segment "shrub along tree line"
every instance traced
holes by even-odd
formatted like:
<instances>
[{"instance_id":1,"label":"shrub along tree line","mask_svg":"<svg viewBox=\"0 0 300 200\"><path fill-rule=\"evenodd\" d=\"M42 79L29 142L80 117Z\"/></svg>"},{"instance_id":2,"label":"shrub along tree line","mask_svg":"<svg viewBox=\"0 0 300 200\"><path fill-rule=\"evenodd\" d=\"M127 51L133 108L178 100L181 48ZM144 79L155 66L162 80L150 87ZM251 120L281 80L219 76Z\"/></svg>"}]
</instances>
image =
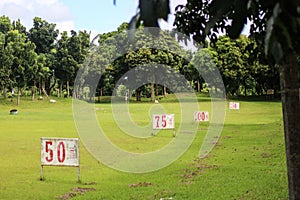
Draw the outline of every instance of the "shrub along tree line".
<instances>
[{"instance_id":1,"label":"shrub along tree line","mask_svg":"<svg viewBox=\"0 0 300 200\"><path fill-rule=\"evenodd\" d=\"M103 48L105 41L109 40L119 46L125 46L120 42L125 40L126 34L120 34L128 29L128 23L121 24L116 31L100 34L97 42L91 43L90 33L82 31L59 32L55 25L37 17L33 18L33 27L28 30L21 24L20 20L12 22L7 16L1 16L0 21L0 85L3 97L7 98L7 91L14 91L18 97L23 93L30 93L33 101L36 94L48 96L54 94L60 97L68 97L72 95L74 82L78 69L82 66L92 44ZM164 38L164 45L176 46L179 51L183 51L189 58L194 55L194 59L202 59L201 52L210 55L210 61L198 61L206 65L211 64L216 65L221 73L225 86L228 95L263 95L269 87L279 91L279 76L275 65L268 65L263 58L262 53L254 40L241 35L237 40L233 40L226 36L220 36L212 46L207 42L205 47L195 55L191 52L183 50L172 38ZM102 55L102 58L97 58L98 65L105 65L100 69L93 69L96 76L101 73L102 75L96 90L98 96L111 96L117 82L125 72L139 65L150 63L158 63L167 65L183 74L191 85L199 92L206 86L202 77L195 70L194 66L178 55L168 52L151 48L150 41L145 40L138 50L133 50L121 55L113 63L107 63L106 55L111 53L108 47ZM154 84L155 76L153 82L135 90L136 101L140 101L142 96L149 97L153 101L156 95L165 95L168 89L164 86ZM91 90L93 86L86 83L87 87Z\"/></svg>"}]
</instances>

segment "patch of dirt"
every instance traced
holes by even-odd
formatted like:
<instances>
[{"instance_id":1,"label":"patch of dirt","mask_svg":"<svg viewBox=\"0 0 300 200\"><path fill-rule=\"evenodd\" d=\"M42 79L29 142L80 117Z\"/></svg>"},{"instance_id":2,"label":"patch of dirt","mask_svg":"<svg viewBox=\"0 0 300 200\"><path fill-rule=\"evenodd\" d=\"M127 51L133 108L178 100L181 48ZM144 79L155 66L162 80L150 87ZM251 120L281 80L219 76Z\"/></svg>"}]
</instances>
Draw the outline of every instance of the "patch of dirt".
<instances>
[{"instance_id":1,"label":"patch of dirt","mask_svg":"<svg viewBox=\"0 0 300 200\"><path fill-rule=\"evenodd\" d=\"M58 199L62 200L66 200L76 197L78 195L83 195L87 192L91 191L95 191L97 189L93 188L86 188L76 187L74 188L69 192L65 194L58 197Z\"/></svg>"},{"instance_id":2,"label":"patch of dirt","mask_svg":"<svg viewBox=\"0 0 300 200\"><path fill-rule=\"evenodd\" d=\"M268 158L272 156L270 153L262 153L261 156L263 158Z\"/></svg>"},{"instance_id":3,"label":"patch of dirt","mask_svg":"<svg viewBox=\"0 0 300 200\"><path fill-rule=\"evenodd\" d=\"M88 183L83 183L83 185L96 185L96 182L90 182Z\"/></svg>"},{"instance_id":4,"label":"patch of dirt","mask_svg":"<svg viewBox=\"0 0 300 200\"><path fill-rule=\"evenodd\" d=\"M184 179L190 179L198 175L199 174L204 172L204 170L198 170L192 171L186 170L187 172L186 173L181 175L183 178Z\"/></svg>"},{"instance_id":5,"label":"patch of dirt","mask_svg":"<svg viewBox=\"0 0 300 200\"><path fill-rule=\"evenodd\" d=\"M211 169L218 168L218 166L216 165L209 165L205 163L203 159L198 159L198 158L193 161L194 162L189 164L189 168L185 168L184 171L184 173L180 175L182 177L180 181L181 182L186 185L191 185L194 181L193 179L198 176L202 174L208 170Z\"/></svg>"},{"instance_id":6,"label":"patch of dirt","mask_svg":"<svg viewBox=\"0 0 300 200\"><path fill-rule=\"evenodd\" d=\"M202 159L206 159L211 158L217 156L214 154L210 153L208 154L204 157L202 157Z\"/></svg>"},{"instance_id":7,"label":"patch of dirt","mask_svg":"<svg viewBox=\"0 0 300 200\"><path fill-rule=\"evenodd\" d=\"M213 144L217 147L218 146L222 146L224 144L222 143L218 141L219 142L212 142L212 144Z\"/></svg>"},{"instance_id":8,"label":"patch of dirt","mask_svg":"<svg viewBox=\"0 0 300 200\"><path fill-rule=\"evenodd\" d=\"M133 183L128 185L130 187L144 187L153 186L153 184L149 182L141 182L137 183Z\"/></svg>"}]
</instances>

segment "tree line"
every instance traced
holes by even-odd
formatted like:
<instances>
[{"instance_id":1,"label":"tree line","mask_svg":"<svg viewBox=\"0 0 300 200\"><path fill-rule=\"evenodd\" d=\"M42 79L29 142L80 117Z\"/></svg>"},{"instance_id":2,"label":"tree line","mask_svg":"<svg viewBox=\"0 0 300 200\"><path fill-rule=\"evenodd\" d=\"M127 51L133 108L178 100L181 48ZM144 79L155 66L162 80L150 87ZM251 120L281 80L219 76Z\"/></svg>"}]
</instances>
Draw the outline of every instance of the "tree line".
<instances>
[{"instance_id":1,"label":"tree line","mask_svg":"<svg viewBox=\"0 0 300 200\"><path fill-rule=\"evenodd\" d=\"M118 81L127 71L143 64L154 63L170 66L169 70L164 71L164 77L152 77L151 83L143 85L133 91L137 101L140 101L142 96L150 98L154 102L155 96L164 95L170 90L164 85L154 84L159 79L168 79L168 75L174 70L184 75L189 85L199 92L208 90L209 86L200 74L196 73L192 62L177 54L163 50L152 48L153 42L146 39L147 37L140 33L139 37L144 37L143 42L124 53L121 49L129 45L124 33L128 28L128 23L121 24L116 31L100 34L97 40L91 43L90 33L83 31L60 32L54 24L37 17L33 18L33 27L28 30L21 24L20 20L12 22L7 16L1 16L0 21L0 86L4 98L8 98L8 93L14 90L18 97L17 104L19 104L21 94L30 93L33 101L36 94L43 95L56 95L60 97L70 97L74 92L74 83L77 72L81 68L92 48L96 48L99 52L93 62L105 68L92 68L94 76L102 74L97 86L84 83L89 90L95 90L97 96L112 96L117 83L122 86L122 82ZM227 95L260 95L265 94L267 89L279 90L279 78L278 71L275 66L268 65L254 40L242 35L237 40L233 40L226 36L220 36L213 45L208 44L196 53L182 49L179 44L170 37L162 34L156 45L173 47L173 52L179 52L203 65L216 65L220 72L223 79ZM125 54L116 55L116 60L108 62L114 52L121 52ZM137 77L134 81L142 84L145 77ZM172 86L184 87L173 81ZM209 55L210 60L205 60L204 53Z\"/></svg>"},{"instance_id":2,"label":"tree line","mask_svg":"<svg viewBox=\"0 0 300 200\"><path fill-rule=\"evenodd\" d=\"M69 97L70 93L70 87L78 69L84 60L89 46L90 35L85 31L78 31L80 32L71 31L70 35L65 31L60 33L55 24L46 21L36 16L33 20L33 27L27 31L25 26L21 24L20 20L11 22L12 21L7 17L3 15L0 19L0 84L4 98L7 98L7 91L8 89L14 93L14 89L18 97L17 104L19 104L20 96L22 92L30 90L33 101L37 92L46 96L50 95L52 90L57 91L57 95L62 96L62 89L65 88Z\"/></svg>"}]
</instances>

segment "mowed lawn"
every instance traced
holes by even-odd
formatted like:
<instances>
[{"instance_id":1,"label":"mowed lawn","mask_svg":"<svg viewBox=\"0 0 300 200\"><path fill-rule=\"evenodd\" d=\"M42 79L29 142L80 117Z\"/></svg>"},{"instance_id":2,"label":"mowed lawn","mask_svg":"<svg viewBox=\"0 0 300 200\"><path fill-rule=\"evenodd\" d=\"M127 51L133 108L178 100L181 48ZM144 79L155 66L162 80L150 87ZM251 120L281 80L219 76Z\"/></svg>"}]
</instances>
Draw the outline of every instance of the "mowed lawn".
<instances>
[{"instance_id":1,"label":"mowed lawn","mask_svg":"<svg viewBox=\"0 0 300 200\"><path fill-rule=\"evenodd\" d=\"M94 158L81 143L80 148L80 159L81 183L77 183L77 168L71 167L44 167L45 180L40 182L40 137L64 137L71 138L78 137L73 119L71 99L57 99L56 103L51 104L48 99L32 101L23 98L19 107L9 101L0 100L0 199L132 199L263 199L287 199L288 194L281 106L280 101L252 101L246 100L240 101L240 110L226 110L226 117L223 131L214 149L203 159L198 158L199 151L208 126L208 122L199 124L195 140L183 156L169 166L154 172L139 174L126 173L109 168ZM122 148L133 152L154 151L162 147L172 140L172 134L168 131L163 131L149 140L133 138L122 134L113 119L111 103L95 104L95 111L100 124L107 135L114 143ZM153 109L154 104L149 102L142 103L129 103L131 117L137 124L142 125L150 124L149 110ZM173 112L176 116L180 115L180 109L177 102L162 101L159 105L164 107L169 113ZM202 110L210 110L210 102L205 99L199 98L199 104ZM20 111L17 115L10 115L8 110L16 108Z\"/></svg>"}]
</instances>

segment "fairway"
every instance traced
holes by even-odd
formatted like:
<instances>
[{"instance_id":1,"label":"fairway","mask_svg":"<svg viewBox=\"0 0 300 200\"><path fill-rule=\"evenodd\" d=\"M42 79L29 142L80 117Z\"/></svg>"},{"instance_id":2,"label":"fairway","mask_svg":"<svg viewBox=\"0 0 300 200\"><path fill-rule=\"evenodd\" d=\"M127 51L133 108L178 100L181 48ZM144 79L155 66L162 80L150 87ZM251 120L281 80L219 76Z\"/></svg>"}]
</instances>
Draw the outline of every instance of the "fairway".
<instances>
[{"instance_id":1,"label":"fairway","mask_svg":"<svg viewBox=\"0 0 300 200\"><path fill-rule=\"evenodd\" d=\"M121 199L127 200L132 199L215 199L287 199L288 195L281 102L260 100L253 101L247 100L240 100L240 110L229 110L227 106L224 128L218 142L213 150L207 157L202 159L198 158L200 148L207 130L209 122L200 123L195 139L189 149L177 160L169 166L154 172L135 174L122 172L109 168L97 160L85 149L84 145L80 142L80 159L81 183L77 183L77 167L58 167L48 166L44 167L45 180L40 182L40 137L55 137L78 138L72 111L72 100L56 98L57 103L49 103L48 99L32 101L28 99L22 99L19 107L7 100L0 99L0 199ZM95 111L97 118L107 137L115 144L121 148L131 152L141 153L154 151L163 147L173 139L171 130L162 131L154 137L139 139L123 134L116 124L112 114L112 108L110 103L95 104ZM176 101L163 101L158 105L148 102L137 103L133 102L129 104L130 113L133 121L140 126L145 126L151 123L150 113L155 111L155 106L163 106L166 111L175 113L175 118L180 115L180 109ZM199 105L202 110L210 111L211 102L204 98L199 96ZM10 115L9 111L15 108L19 109L18 115ZM176 127L181 122L178 117ZM190 122L193 123L193 115Z\"/></svg>"}]
</instances>

